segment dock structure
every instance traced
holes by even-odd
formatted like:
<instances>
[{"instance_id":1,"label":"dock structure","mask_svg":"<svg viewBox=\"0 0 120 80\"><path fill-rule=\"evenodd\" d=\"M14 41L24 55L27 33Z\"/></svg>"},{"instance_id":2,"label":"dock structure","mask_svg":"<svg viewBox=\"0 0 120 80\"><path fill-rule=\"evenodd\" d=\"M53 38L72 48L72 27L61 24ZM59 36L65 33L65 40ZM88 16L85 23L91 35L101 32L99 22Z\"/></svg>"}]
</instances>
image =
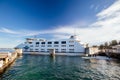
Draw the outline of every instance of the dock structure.
<instances>
[{"instance_id":1,"label":"dock structure","mask_svg":"<svg viewBox=\"0 0 120 80\"><path fill-rule=\"evenodd\" d=\"M99 52L99 51L98 47L94 46L96 47L89 47L85 49L85 56L96 56Z\"/></svg>"},{"instance_id":2,"label":"dock structure","mask_svg":"<svg viewBox=\"0 0 120 80\"><path fill-rule=\"evenodd\" d=\"M9 59L7 55L0 55L0 69L4 64L8 63Z\"/></svg>"},{"instance_id":3,"label":"dock structure","mask_svg":"<svg viewBox=\"0 0 120 80\"><path fill-rule=\"evenodd\" d=\"M55 49L49 49L49 52L50 56L53 56L51 57L55 56Z\"/></svg>"},{"instance_id":4,"label":"dock structure","mask_svg":"<svg viewBox=\"0 0 120 80\"><path fill-rule=\"evenodd\" d=\"M21 56L23 52L22 49L18 48L15 48L15 52L16 52L18 56Z\"/></svg>"},{"instance_id":5,"label":"dock structure","mask_svg":"<svg viewBox=\"0 0 120 80\"><path fill-rule=\"evenodd\" d=\"M18 49L13 52L12 53L8 52L1 52L0 55L0 74L2 74L6 69L8 67L13 63L20 54L22 55L21 50L22 49Z\"/></svg>"}]
</instances>

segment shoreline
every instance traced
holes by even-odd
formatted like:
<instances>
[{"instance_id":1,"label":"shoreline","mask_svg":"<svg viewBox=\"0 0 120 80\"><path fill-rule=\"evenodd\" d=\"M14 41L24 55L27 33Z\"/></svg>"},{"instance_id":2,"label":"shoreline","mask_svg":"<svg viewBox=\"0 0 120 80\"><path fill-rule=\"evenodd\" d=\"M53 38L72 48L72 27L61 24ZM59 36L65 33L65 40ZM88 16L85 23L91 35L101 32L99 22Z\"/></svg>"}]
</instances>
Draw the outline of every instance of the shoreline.
<instances>
[{"instance_id":1,"label":"shoreline","mask_svg":"<svg viewBox=\"0 0 120 80\"><path fill-rule=\"evenodd\" d=\"M106 56L110 58L114 58L120 60L120 53L110 53L108 54L104 52L101 52L97 54L101 56Z\"/></svg>"}]
</instances>

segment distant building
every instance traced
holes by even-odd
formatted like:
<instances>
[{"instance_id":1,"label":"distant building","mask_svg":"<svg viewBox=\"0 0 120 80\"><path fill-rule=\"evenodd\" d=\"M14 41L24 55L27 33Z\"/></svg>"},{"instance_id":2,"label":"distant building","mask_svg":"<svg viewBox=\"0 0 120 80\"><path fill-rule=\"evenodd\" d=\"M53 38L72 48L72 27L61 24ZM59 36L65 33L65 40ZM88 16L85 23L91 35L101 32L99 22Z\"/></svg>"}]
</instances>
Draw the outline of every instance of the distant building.
<instances>
[{"instance_id":1,"label":"distant building","mask_svg":"<svg viewBox=\"0 0 120 80\"><path fill-rule=\"evenodd\" d=\"M112 52L115 53L120 53L120 45L114 45L116 46L112 46Z\"/></svg>"},{"instance_id":2,"label":"distant building","mask_svg":"<svg viewBox=\"0 0 120 80\"><path fill-rule=\"evenodd\" d=\"M87 54L91 55L98 54L100 51L98 47L96 46L91 47L87 48L86 53Z\"/></svg>"}]
</instances>

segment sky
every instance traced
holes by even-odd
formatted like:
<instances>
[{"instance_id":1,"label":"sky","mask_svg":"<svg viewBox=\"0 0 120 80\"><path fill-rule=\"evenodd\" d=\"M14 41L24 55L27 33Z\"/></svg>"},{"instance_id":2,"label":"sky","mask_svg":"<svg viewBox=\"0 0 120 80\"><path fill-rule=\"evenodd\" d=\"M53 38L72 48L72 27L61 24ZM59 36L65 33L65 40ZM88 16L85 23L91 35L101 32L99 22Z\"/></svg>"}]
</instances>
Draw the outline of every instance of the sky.
<instances>
[{"instance_id":1,"label":"sky","mask_svg":"<svg viewBox=\"0 0 120 80\"><path fill-rule=\"evenodd\" d=\"M103 43L107 41L110 41L115 39L118 40L120 39L120 12L120 0L0 0L0 48L12 48L16 46L25 41L25 38L37 36L35 37L40 38L44 38L49 40L62 39L66 39L75 34L80 38L81 42L85 43L89 43L91 45L95 45Z\"/></svg>"}]
</instances>

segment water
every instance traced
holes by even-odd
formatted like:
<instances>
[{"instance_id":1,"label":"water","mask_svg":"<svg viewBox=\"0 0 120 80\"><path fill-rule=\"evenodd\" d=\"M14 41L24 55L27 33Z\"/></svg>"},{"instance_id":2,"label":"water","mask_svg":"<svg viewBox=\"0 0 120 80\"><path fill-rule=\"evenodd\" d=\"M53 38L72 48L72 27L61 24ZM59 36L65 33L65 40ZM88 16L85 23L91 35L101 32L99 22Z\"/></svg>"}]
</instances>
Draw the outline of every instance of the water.
<instances>
[{"instance_id":1,"label":"water","mask_svg":"<svg viewBox=\"0 0 120 80\"><path fill-rule=\"evenodd\" d=\"M93 58L89 59L89 58L76 57L70 56L57 56L53 58L49 56L31 55L23 55L23 57L18 58L5 73L0 76L0 80L120 80L120 62L118 60L110 59L103 57L102 58L98 57L97 59Z\"/></svg>"},{"instance_id":2,"label":"water","mask_svg":"<svg viewBox=\"0 0 120 80\"><path fill-rule=\"evenodd\" d=\"M15 51L14 49L10 48L9 49L5 48L4 49L0 48L0 52L5 52L3 53L7 52L11 52L11 53Z\"/></svg>"}]
</instances>

